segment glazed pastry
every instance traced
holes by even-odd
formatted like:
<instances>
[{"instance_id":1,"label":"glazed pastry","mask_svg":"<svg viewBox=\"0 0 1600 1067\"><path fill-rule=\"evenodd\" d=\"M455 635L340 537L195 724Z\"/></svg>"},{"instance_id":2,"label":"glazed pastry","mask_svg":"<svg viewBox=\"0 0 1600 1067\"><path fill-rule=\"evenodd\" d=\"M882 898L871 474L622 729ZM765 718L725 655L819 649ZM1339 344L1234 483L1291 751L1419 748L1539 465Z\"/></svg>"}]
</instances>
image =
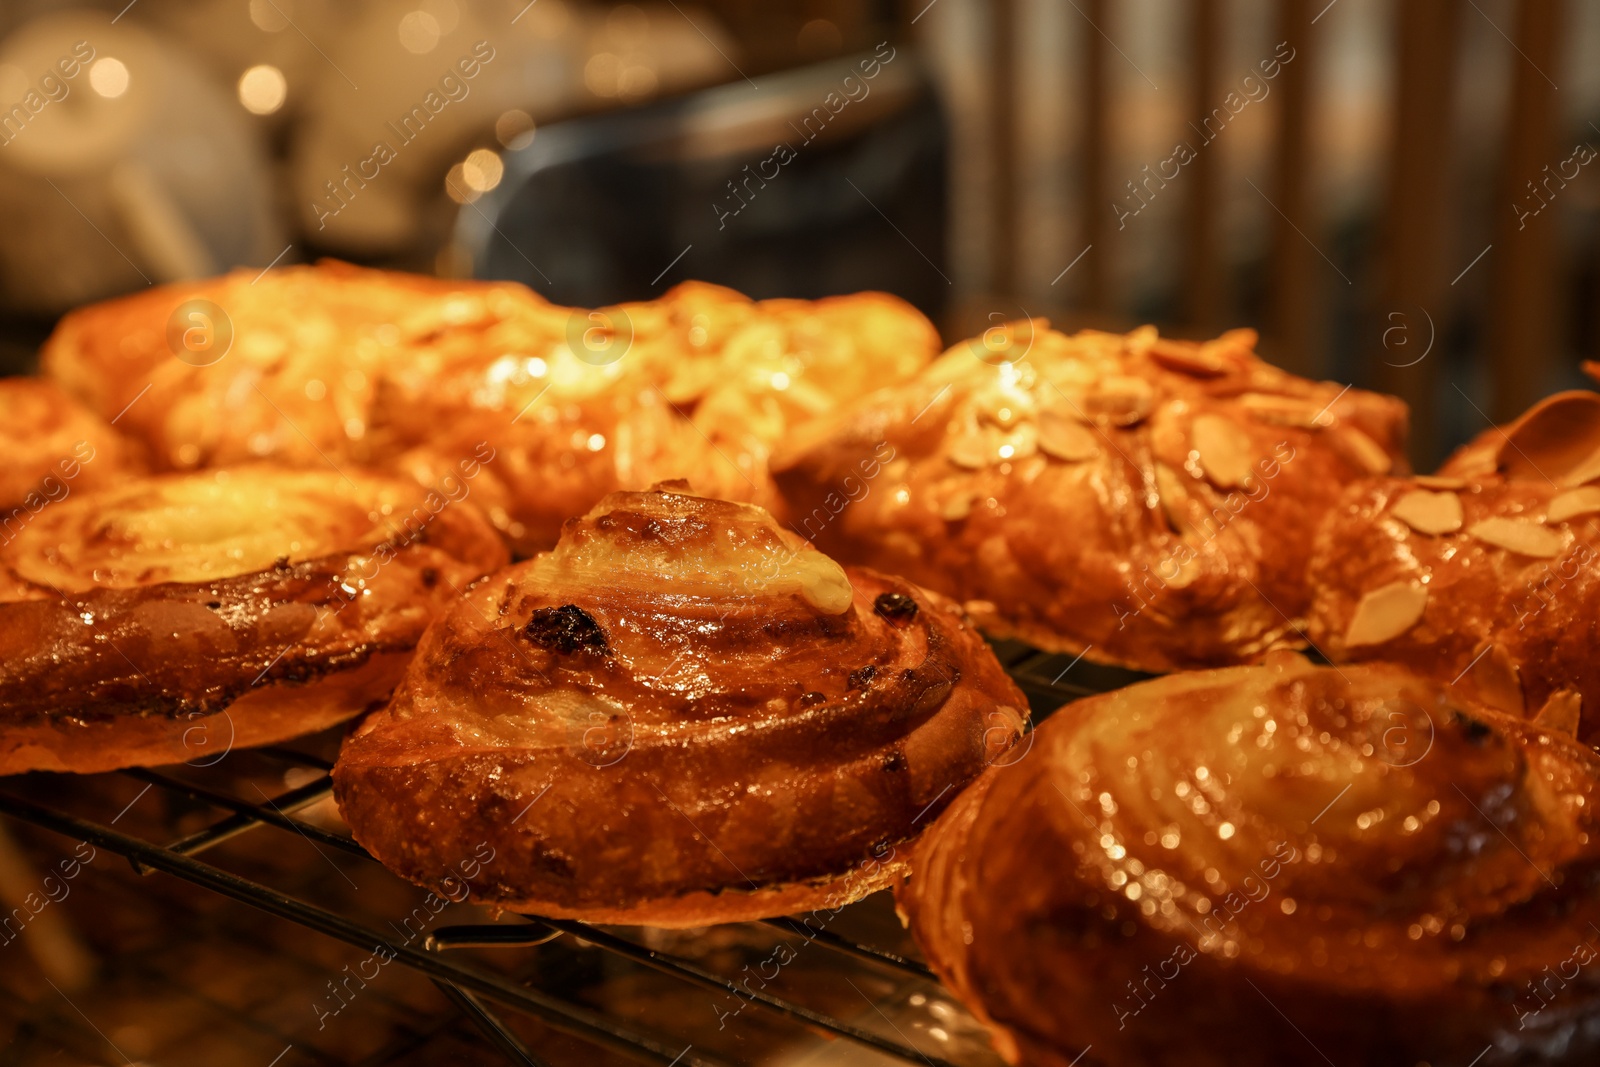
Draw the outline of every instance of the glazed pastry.
<instances>
[{"instance_id":1,"label":"glazed pastry","mask_svg":"<svg viewBox=\"0 0 1600 1067\"><path fill-rule=\"evenodd\" d=\"M102 487L143 469L143 458L138 449L53 383L27 378L4 378L0 380L0 435L5 442L6 462L0 470L0 544L10 539L39 511L73 493Z\"/></svg>"},{"instance_id":2,"label":"glazed pastry","mask_svg":"<svg viewBox=\"0 0 1600 1067\"><path fill-rule=\"evenodd\" d=\"M1253 331L1234 331L1202 344L1161 339L1149 326L1126 336L1087 331L1073 336L1016 322L952 349L912 382L878 392L835 417L811 425L773 463L795 527L839 559L897 573L961 600L970 616L991 635L1018 637L1039 647L1146 670L1246 662L1275 647L1296 646L1310 596L1304 577L1305 551L1338 486L1399 466L1406 409L1395 399L1294 377L1256 358Z\"/></svg>"},{"instance_id":3,"label":"glazed pastry","mask_svg":"<svg viewBox=\"0 0 1600 1067\"><path fill-rule=\"evenodd\" d=\"M452 305L453 325L432 331L411 360L389 368L378 401L375 434L408 474L422 478L483 437L500 455L484 484L490 513L520 555L551 547L567 518L584 512L610 490L643 488L659 480L685 478L709 495L772 506L777 499L766 467L770 450L794 428L879 385L901 381L926 365L938 350L938 336L926 318L899 299L875 292L823 299L754 301L729 289L687 282L658 300L591 311L473 296Z\"/></svg>"},{"instance_id":4,"label":"glazed pastry","mask_svg":"<svg viewBox=\"0 0 1600 1067\"><path fill-rule=\"evenodd\" d=\"M933 968L992 1028L996 1046L1010 1063L1051 1067L1091 1062L1112 1067L1238 1067L1322 1063L1407 1067L1417 1064L1586 1065L1600 1056L1600 893L1600 758L1572 739L1454 697L1441 685L1385 665L1318 668L1285 651L1264 665L1174 675L1076 702L1040 726L1027 757L986 773L953 803L913 852L913 877L897 898Z\"/></svg>"},{"instance_id":5,"label":"glazed pastry","mask_svg":"<svg viewBox=\"0 0 1600 1067\"><path fill-rule=\"evenodd\" d=\"M487 841L497 857L471 887L479 903L583 921L685 927L779 915L856 899L904 875L906 845L985 763L1007 754L1025 726L1026 703L988 648L948 602L899 579L841 567L777 524L763 509L660 488L614 494L565 528L557 548L488 578L430 630L390 707L369 717L345 743L334 771L335 795L357 839L392 871L422 885L438 885L475 846Z\"/></svg>"},{"instance_id":6,"label":"glazed pastry","mask_svg":"<svg viewBox=\"0 0 1600 1067\"><path fill-rule=\"evenodd\" d=\"M184 470L262 460L316 468L370 458L366 437L378 376L390 361L404 358L409 340L399 326L406 318L449 303L453 294L467 290L506 293L521 286L491 286L364 269L326 260L318 265L279 267L266 272L244 269L217 278L155 287L130 296L84 307L65 316L41 352L41 370L107 420L120 414L118 429L146 443L157 469Z\"/></svg>"},{"instance_id":7,"label":"glazed pastry","mask_svg":"<svg viewBox=\"0 0 1600 1067\"><path fill-rule=\"evenodd\" d=\"M428 621L475 578L504 564L507 553L489 523L473 509L401 480L242 466L232 470L130 479L113 488L74 494L41 510L0 552L0 775L32 770L99 771L128 766L218 760L229 748L277 742L333 724L387 700Z\"/></svg>"},{"instance_id":8,"label":"glazed pastry","mask_svg":"<svg viewBox=\"0 0 1600 1067\"><path fill-rule=\"evenodd\" d=\"M1336 662L1376 659L1406 664L1420 673L1459 685L1483 703L1572 732L1592 744L1600 743L1600 654L1593 623L1600 606L1600 393L1572 392L1547 398L1508 427L1491 429L1453 455L1435 478L1376 479L1350 490L1319 533L1310 573L1316 592L1309 636Z\"/></svg>"},{"instance_id":9,"label":"glazed pastry","mask_svg":"<svg viewBox=\"0 0 1600 1067\"><path fill-rule=\"evenodd\" d=\"M161 287L66 316L43 350L43 370L106 419L124 413L118 427L148 444L158 468L183 470L263 459L310 468L354 464L407 475L448 493L453 469L484 446L497 457L473 487L477 502L520 554L552 546L565 519L583 512L608 492L684 476L718 496L775 503L766 463L769 451L792 427L876 386L901 380L926 365L937 351L937 333L917 310L886 294L757 302L724 288L688 282L655 301L591 310L556 306L519 284L443 280L325 262Z\"/></svg>"}]
</instances>

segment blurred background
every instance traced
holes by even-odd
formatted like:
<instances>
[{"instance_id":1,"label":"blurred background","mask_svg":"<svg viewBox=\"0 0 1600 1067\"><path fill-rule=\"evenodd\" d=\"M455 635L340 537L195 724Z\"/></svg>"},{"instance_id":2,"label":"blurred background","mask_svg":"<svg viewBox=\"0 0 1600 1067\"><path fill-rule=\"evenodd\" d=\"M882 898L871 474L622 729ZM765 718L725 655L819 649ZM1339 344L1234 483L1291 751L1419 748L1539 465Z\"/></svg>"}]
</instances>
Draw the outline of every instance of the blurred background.
<instances>
[{"instance_id":1,"label":"blurred background","mask_svg":"<svg viewBox=\"0 0 1600 1067\"><path fill-rule=\"evenodd\" d=\"M1581 360L1600 356L1600 166L1600 5L1570 0L674 0L613 5L562 0L128 0L89 4L9 0L0 9L0 350L6 372L25 372L58 314L80 303L241 265L259 269L327 256L447 275L517 278L555 301L592 305L652 296L689 277L726 283L761 297L882 288L912 299L954 341L1003 318L1044 317L1065 328L1153 323L1180 336L1254 325L1266 356L1295 371L1397 392L1411 402L1419 466L1553 389L1582 384Z\"/></svg>"}]
</instances>

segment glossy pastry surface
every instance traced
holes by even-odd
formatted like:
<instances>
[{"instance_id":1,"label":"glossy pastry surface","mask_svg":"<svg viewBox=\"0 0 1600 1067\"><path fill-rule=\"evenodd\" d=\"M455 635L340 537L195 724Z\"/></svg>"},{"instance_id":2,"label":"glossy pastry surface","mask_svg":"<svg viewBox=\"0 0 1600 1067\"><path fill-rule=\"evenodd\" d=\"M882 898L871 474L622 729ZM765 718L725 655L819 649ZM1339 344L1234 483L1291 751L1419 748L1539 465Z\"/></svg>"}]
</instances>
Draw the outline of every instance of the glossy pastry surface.
<instances>
[{"instance_id":1,"label":"glossy pastry surface","mask_svg":"<svg viewBox=\"0 0 1600 1067\"><path fill-rule=\"evenodd\" d=\"M36 769L89 771L199 758L184 740L195 732L245 745L281 740L345 719L386 698L421 633L436 612L471 580L505 562L505 550L483 516L406 481L262 467L130 479L115 488L76 494L44 509L0 551L0 774Z\"/></svg>"},{"instance_id":2,"label":"glossy pastry surface","mask_svg":"<svg viewBox=\"0 0 1600 1067\"><path fill-rule=\"evenodd\" d=\"M0 542L14 536L36 513L76 492L105 486L144 469L144 459L139 449L53 383L31 378L4 378L0 380L0 438L4 441L5 463L0 468Z\"/></svg>"},{"instance_id":3,"label":"glossy pastry surface","mask_svg":"<svg viewBox=\"0 0 1600 1067\"><path fill-rule=\"evenodd\" d=\"M1019 637L1040 647L1148 670L1248 661L1271 647L1295 645L1310 595L1304 580L1305 551L1338 485L1395 469L1406 422L1398 400L1290 376L1255 357L1253 331L1234 331L1203 344L1162 339L1149 327L1125 336L1086 331L1071 337L1026 323L1014 323L952 349L910 383L878 392L838 415L803 429L774 462L795 526L839 558L909 577L962 600L975 621L992 634Z\"/></svg>"},{"instance_id":4,"label":"glossy pastry surface","mask_svg":"<svg viewBox=\"0 0 1600 1067\"><path fill-rule=\"evenodd\" d=\"M1458 685L1486 704L1600 741L1600 661L1596 623L1600 604L1600 394L1573 392L1549 397L1508 427L1489 430L1451 457L1436 478L1378 479L1350 490L1328 518L1316 542L1311 577L1317 591L1309 635L1321 650L1336 661L1381 660L1406 664L1421 673Z\"/></svg>"},{"instance_id":5,"label":"glossy pastry surface","mask_svg":"<svg viewBox=\"0 0 1600 1067\"><path fill-rule=\"evenodd\" d=\"M1452 696L1439 684L1384 665L1316 668L1291 653L1277 653L1268 665L1175 675L1071 704L1038 728L1026 758L986 773L951 806L915 849L913 877L898 899L936 971L995 1028L997 1046L1011 1062L1064 1067L1092 1047L1085 1062L1156 1067L1309 1063L1581 1064L1600 1054L1600 850L1596 755L1574 740Z\"/></svg>"},{"instance_id":6,"label":"glossy pastry surface","mask_svg":"<svg viewBox=\"0 0 1600 1067\"><path fill-rule=\"evenodd\" d=\"M568 523L557 548L488 578L430 630L390 707L368 718L344 746L334 776L340 808L359 840L394 872L428 886L451 872L457 853L487 839L500 857L473 887L475 900L547 915L666 926L690 926L768 916L845 902L888 884L904 869L904 844L988 761L1008 751L1023 727L1026 705L989 650L946 601L899 580L840 567L751 505L711 500L664 488L609 496L587 515Z\"/></svg>"},{"instance_id":7,"label":"glossy pastry surface","mask_svg":"<svg viewBox=\"0 0 1600 1067\"><path fill-rule=\"evenodd\" d=\"M719 496L773 504L767 454L792 428L872 388L901 380L925 366L938 351L938 336L926 318L901 300L878 292L804 300L755 301L722 287L686 282L656 300L591 310L558 306L519 284L439 279L324 262L166 286L71 313L43 349L43 371L96 412L147 445L158 469L185 470L263 460L320 470L330 462L404 474L438 490L459 481L459 465L475 457L486 465L472 492L519 554L552 546L565 519L585 511L606 493L684 476Z\"/></svg>"}]
</instances>

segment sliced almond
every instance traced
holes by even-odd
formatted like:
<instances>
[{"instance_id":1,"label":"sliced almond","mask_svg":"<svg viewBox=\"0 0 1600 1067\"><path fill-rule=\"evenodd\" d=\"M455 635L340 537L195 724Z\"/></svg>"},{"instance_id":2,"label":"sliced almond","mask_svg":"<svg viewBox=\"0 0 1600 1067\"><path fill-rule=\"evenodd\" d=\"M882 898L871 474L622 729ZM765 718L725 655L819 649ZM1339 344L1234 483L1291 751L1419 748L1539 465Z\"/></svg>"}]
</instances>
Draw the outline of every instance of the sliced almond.
<instances>
[{"instance_id":1,"label":"sliced almond","mask_svg":"<svg viewBox=\"0 0 1600 1067\"><path fill-rule=\"evenodd\" d=\"M1573 487L1600 476L1600 394L1582 391L1568 391L1543 399L1502 431L1489 431L1500 438L1495 454L1498 468L1514 480L1553 480L1564 487Z\"/></svg>"},{"instance_id":2,"label":"sliced almond","mask_svg":"<svg viewBox=\"0 0 1600 1067\"><path fill-rule=\"evenodd\" d=\"M1195 418L1191 431L1192 443L1201 467L1211 483L1221 489L1241 487L1252 472L1252 441L1249 435L1232 421L1222 416L1208 413Z\"/></svg>"},{"instance_id":3,"label":"sliced almond","mask_svg":"<svg viewBox=\"0 0 1600 1067\"><path fill-rule=\"evenodd\" d=\"M1154 402L1154 388L1142 378L1120 375L1104 377L1086 398L1086 409L1094 418L1119 426L1133 425L1147 416Z\"/></svg>"},{"instance_id":4,"label":"sliced almond","mask_svg":"<svg viewBox=\"0 0 1600 1067\"><path fill-rule=\"evenodd\" d=\"M1476 650L1469 670L1480 699L1489 706L1521 716L1525 713L1525 704L1518 669L1503 646L1492 642L1487 642Z\"/></svg>"},{"instance_id":5,"label":"sliced almond","mask_svg":"<svg viewBox=\"0 0 1600 1067\"><path fill-rule=\"evenodd\" d=\"M1428 601L1427 587L1405 580L1399 580L1365 593L1356 608L1343 640L1347 647L1376 644L1386 642L1402 635L1421 619Z\"/></svg>"},{"instance_id":6,"label":"sliced almond","mask_svg":"<svg viewBox=\"0 0 1600 1067\"><path fill-rule=\"evenodd\" d=\"M1099 454L1100 448L1098 436L1095 432L1076 420L1052 411L1041 415L1038 422L1037 435L1037 448L1046 455L1067 462L1077 462L1089 459Z\"/></svg>"},{"instance_id":7,"label":"sliced almond","mask_svg":"<svg viewBox=\"0 0 1600 1067\"><path fill-rule=\"evenodd\" d=\"M1533 720L1534 724L1549 733L1562 733L1576 738L1581 719L1581 694L1569 688L1553 691Z\"/></svg>"},{"instance_id":8,"label":"sliced almond","mask_svg":"<svg viewBox=\"0 0 1600 1067\"><path fill-rule=\"evenodd\" d=\"M1552 499L1547 506L1546 523L1565 522L1574 517L1600 511L1600 487L1586 486L1566 492Z\"/></svg>"},{"instance_id":9,"label":"sliced almond","mask_svg":"<svg viewBox=\"0 0 1600 1067\"><path fill-rule=\"evenodd\" d=\"M1346 425L1339 428L1340 434L1357 462L1367 473L1375 475L1386 474L1393 468L1394 458L1366 433L1353 426Z\"/></svg>"},{"instance_id":10,"label":"sliced almond","mask_svg":"<svg viewBox=\"0 0 1600 1067\"><path fill-rule=\"evenodd\" d=\"M992 459L998 459L997 455L992 454L988 440L983 433L969 431L956 436L949 441L946 450L947 457L951 463L969 470L977 470L986 467Z\"/></svg>"},{"instance_id":11,"label":"sliced almond","mask_svg":"<svg viewBox=\"0 0 1600 1067\"><path fill-rule=\"evenodd\" d=\"M1168 339L1158 339L1148 348L1148 353L1155 361L1168 369L1200 377L1208 378L1220 376L1229 369L1229 364L1214 351L1208 351L1204 346L1191 342Z\"/></svg>"},{"instance_id":12,"label":"sliced almond","mask_svg":"<svg viewBox=\"0 0 1600 1067\"><path fill-rule=\"evenodd\" d=\"M1418 532L1431 535L1438 535L1458 531L1463 523L1463 513L1460 499L1451 491L1434 492L1424 489L1417 489L1404 494L1390 507L1390 513Z\"/></svg>"},{"instance_id":13,"label":"sliced almond","mask_svg":"<svg viewBox=\"0 0 1600 1067\"><path fill-rule=\"evenodd\" d=\"M1184 477L1176 470L1164 463L1158 462L1154 466L1155 481L1163 512L1172 530L1181 535L1189 529L1188 515L1189 496Z\"/></svg>"},{"instance_id":14,"label":"sliced almond","mask_svg":"<svg viewBox=\"0 0 1600 1067\"><path fill-rule=\"evenodd\" d=\"M1560 534L1533 520L1507 517L1491 517L1472 524L1466 532L1479 540L1514 553L1536 558L1554 558L1560 554L1565 544L1565 538Z\"/></svg>"},{"instance_id":15,"label":"sliced almond","mask_svg":"<svg viewBox=\"0 0 1600 1067\"><path fill-rule=\"evenodd\" d=\"M943 504L940 511L941 518L947 521L959 521L969 516L975 503L982 495L972 490L959 490L950 497Z\"/></svg>"},{"instance_id":16,"label":"sliced almond","mask_svg":"<svg viewBox=\"0 0 1600 1067\"><path fill-rule=\"evenodd\" d=\"M1261 421L1271 424L1311 429L1328 424L1329 420L1323 413L1325 407L1303 398L1260 393L1245 393L1238 396L1239 403L1253 416Z\"/></svg>"},{"instance_id":17,"label":"sliced almond","mask_svg":"<svg viewBox=\"0 0 1600 1067\"><path fill-rule=\"evenodd\" d=\"M1460 490L1466 488L1468 483L1460 478L1429 475L1414 475L1412 481L1421 488L1436 490Z\"/></svg>"}]
</instances>

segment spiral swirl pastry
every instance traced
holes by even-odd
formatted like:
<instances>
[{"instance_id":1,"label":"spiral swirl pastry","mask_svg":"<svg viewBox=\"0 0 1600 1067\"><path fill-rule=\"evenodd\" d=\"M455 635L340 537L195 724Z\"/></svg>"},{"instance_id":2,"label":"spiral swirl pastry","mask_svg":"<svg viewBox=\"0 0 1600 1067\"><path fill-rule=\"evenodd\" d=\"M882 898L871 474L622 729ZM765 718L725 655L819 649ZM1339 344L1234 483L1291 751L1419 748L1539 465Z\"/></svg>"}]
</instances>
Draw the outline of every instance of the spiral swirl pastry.
<instances>
[{"instance_id":1,"label":"spiral swirl pastry","mask_svg":"<svg viewBox=\"0 0 1600 1067\"><path fill-rule=\"evenodd\" d=\"M334 774L336 797L358 840L395 873L424 885L438 884L475 845L487 840L498 857L473 884L474 899L499 906L589 921L684 927L751 919L846 902L889 884L904 872L906 845L989 762L1010 751L1025 724L1026 705L989 650L947 601L898 579L840 567L754 506L695 497L678 486L613 494L565 528L556 549L489 577L429 631L390 706L365 720L343 747Z\"/></svg>"},{"instance_id":2,"label":"spiral swirl pastry","mask_svg":"<svg viewBox=\"0 0 1600 1067\"><path fill-rule=\"evenodd\" d=\"M1125 336L1088 331L1069 337L1031 321L1000 327L952 349L909 383L879 391L835 416L803 428L773 463L794 524L837 558L905 576L963 601L970 616L990 634L1019 637L1037 646L1148 670L1247 662L1269 648L1294 645L1311 595L1304 576L1305 551L1336 487L1395 468L1406 415L1399 400L1290 376L1255 357L1253 331L1234 331L1203 344L1162 339L1149 327Z\"/></svg>"},{"instance_id":3,"label":"spiral swirl pastry","mask_svg":"<svg viewBox=\"0 0 1600 1067\"><path fill-rule=\"evenodd\" d=\"M504 564L507 555L493 529L473 508L400 480L257 467L132 479L115 488L74 494L42 510L0 550L0 775L29 770L99 771L125 766L218 760L228 748L270 743L325 727L387 700L427 623L473 579Z\"/></svg>"},{"instance_id":4,"label":"spiral swirl pastry","mask_svg":"<svg viewBox=\"0 0 1600 1067\"><path fill-rule=\"evenodd\" d=\"M6 447L6 463L0 470L0 543L11 538L42 509L73 493L105 486L145 467L140 450L54 384L34 379L0 378L0 436Z\"/></svg>"},{"instance_id":5,"label":"spiral swirl pastry","mask_svg":"<svg viewBox=\"0 0 1600 1067\"><path fill-rule=\"evenodd\" d=\"M1420 673L1456 684L1483 703L1600 745L1600 664L1592 625L1600 602L1600 393L1570 392L1547 398L1509 426L1488 431L1448 460L1436 478L1377 479L1349 491L1318 534L1310 577L1316 593L1308 632L1321 651L1338 661L1381 660L1405 664Z\"/></svg>"},{"instance_id":6,"label":"spiral swirl pastry","mask_svg":"<svg viewBox=\"0 0 1600 1067\"><path fill-rule=\"evenodd\" d=\"M1012 1064L1207 1067L1319 1063L1412 1067L1416 1064L1587 1064L1600 1052L1600 828L1596 819L1598 757L1574 740L1455 697L1443 686L1390 666L1315 667L1283 651L1265 665L1174 675L1068 705L1037 730L1026 758L987 773L954 802L914 851L914 875L898 900L935 969L992 1026L998 1048Z\"/></svg>"}]
</instances>

